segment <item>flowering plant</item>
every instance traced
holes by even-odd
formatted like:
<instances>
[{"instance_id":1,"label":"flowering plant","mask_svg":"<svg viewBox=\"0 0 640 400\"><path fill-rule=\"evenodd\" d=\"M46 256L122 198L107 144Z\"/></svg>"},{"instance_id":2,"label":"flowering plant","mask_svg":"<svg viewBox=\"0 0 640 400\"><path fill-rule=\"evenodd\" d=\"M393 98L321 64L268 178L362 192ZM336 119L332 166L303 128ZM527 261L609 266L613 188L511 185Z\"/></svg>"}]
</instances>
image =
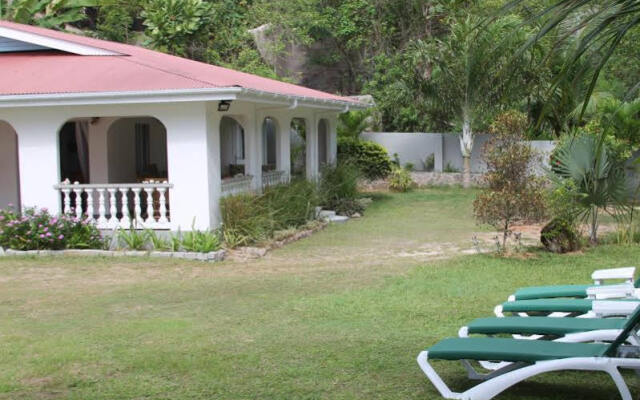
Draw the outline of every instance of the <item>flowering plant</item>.
<instances>
[{"instance_id":1,"label":"flowering plant","mask_svg":"<svg viewBox=\"0 0 640 400\"><path fill-rule=\"evenodd\" d=\"M21 214L10 208L0 210L0 246L17 250L58 250L68 248L102 248L102 239L96 226L90 222L70 215L52 216L47 209L27 208Z\"/></svg>"}]
</instances>

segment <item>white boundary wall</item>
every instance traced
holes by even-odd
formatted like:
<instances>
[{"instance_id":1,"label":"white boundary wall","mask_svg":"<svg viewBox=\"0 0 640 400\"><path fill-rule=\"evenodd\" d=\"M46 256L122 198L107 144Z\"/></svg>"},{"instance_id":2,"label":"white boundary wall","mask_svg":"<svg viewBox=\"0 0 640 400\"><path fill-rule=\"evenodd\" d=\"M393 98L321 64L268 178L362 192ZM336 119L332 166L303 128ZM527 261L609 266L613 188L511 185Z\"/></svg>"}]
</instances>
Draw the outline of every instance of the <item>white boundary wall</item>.
<instances>
[{"instance_id":1,"label":"white boundary wall","mask_svg":"<svg viewBox=\"0 0 640 400\"><path fill-rule=\"evenodd\" d=\"M385 147L392 158L397 153L401 164L412 163L415 170L424 170L424 162L432 153L434 156L434 171L441 172L447 165L461 171L463 167L463 161L460 150L458 134L426 133L373 132L366 132L361 135L362 139L375 142ZM492 135L478 133L475 137L474 147L472 152L471 163L472 172L481 174L485 169L485 165L482 159L483 146ZM554 141L530 141L531 146L542 153L543 165L547 166L548 156L555 146ZM543 166L540 166L540 173Z\"/></svg>"}]
</instances>

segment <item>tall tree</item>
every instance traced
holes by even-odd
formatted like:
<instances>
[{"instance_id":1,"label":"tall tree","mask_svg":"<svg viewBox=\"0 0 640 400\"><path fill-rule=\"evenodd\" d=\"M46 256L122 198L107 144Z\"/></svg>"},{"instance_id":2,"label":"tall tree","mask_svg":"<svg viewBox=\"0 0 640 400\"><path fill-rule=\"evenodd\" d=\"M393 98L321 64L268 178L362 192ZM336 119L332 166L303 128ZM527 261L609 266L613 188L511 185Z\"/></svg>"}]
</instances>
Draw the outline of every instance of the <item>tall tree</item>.
<instances>
[{"instance_id":1,"label":"tall tree","mask_svg":"<svg viewBox=\"0 0 640 400\"><path fill-rule=\"evenodd\" d=\"M522 97L521 91L525 86L522 71L526 70L526 54L522 53L516 60L513 55L526 41L526 31L516 29L522 22L514 16L500 18L490 24L481 26L481 19L470 14L460 18L451 18L450 23L450 33L442 39L431 41L416 40L411 50L416 61L416 74L419 80L424 80L425 96L434 106L455 117L461 126L460 148L464 163L464 186L469 188L471 171L470 160L474 142L474 127L478 121L492 111L508 106L513 99Z\"/></svg>"}]
</instances>

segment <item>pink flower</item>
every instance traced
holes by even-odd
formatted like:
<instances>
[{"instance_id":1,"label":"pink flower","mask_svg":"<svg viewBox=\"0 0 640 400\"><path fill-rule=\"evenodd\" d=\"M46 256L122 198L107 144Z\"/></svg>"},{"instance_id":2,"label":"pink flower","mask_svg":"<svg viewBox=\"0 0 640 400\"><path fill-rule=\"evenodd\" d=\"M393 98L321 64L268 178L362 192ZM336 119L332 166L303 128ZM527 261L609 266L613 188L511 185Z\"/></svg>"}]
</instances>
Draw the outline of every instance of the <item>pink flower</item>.
<instances>
[{"instance_id":1,"label":"pink flower","mask_svg":"<svg viewBox=\"0 0 640 400\"><path fill-rule=\"evenodd\" d=\"M46 235L47 237L51 237L52 236L51 232L47 232Z\"/></svg>"},{"instance_id":2,"label":"pink flower","mask_svg":"<svg viewBox=\"0 0 640 400\"><path fill-rule=\"evenodd\" d=\"M44 234L40 234L39 237L41 238L45 238L45 235Z\"/></svg>"},{"instance_id":3,"label":"pink flower","mask_svg":"<svg viewBox=\"0 0 640 400\"><path fill-rule=\"evenodd\" d=\"M61 233L58 237L59 241L60 240L64 239L64 235L62 234Z\"/></svg>"}]
</instances>

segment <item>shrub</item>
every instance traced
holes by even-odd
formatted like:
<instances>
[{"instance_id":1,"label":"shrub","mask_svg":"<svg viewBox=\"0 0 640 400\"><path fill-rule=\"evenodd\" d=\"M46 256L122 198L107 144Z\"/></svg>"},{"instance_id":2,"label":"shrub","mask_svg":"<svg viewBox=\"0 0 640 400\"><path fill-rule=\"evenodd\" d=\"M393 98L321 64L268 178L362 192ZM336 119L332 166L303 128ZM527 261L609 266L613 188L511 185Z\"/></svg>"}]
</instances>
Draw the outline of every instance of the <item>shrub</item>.
<instances>
[{"instance_id":1,"label":"shrub","mask_svg":"<svg viewBox=\"0 0 640 400\"><path fill-rule=\"evenodd\" d=\"M426 157L423 161L421 161L423 165L423 170L427 172L431 172L434 171L435 167L435 155L436 154L432 153L430 155Z\"/></svg>"},{"instance_id":2,"label":"shrub","mask_svg":"<svg viewBox=\"0 0 640 400\"><path fill-rule=\"evenodd\" d=\"M414 183L408 170L403 168L394 168L389 179L389 186L390 190L398 192L407 192L413 187Z\"/></svg>"},{"instance_id":3,"label":"shrub","mask_svg":"<svg viewBox=\"0 0 640 400\"><path fill-rule=\"evenodd\" d=\"M446 173L459 173L460 171L461 170L453 166L452 166L448 161L446 165L443 169L443 172Z\"/></svg>"},{"instance_id":4,"label":"shrub","mask_svg":"<svg viewBox=\"0 0 640 400\"><path fill-rule=\"evenodd\" d=\"M0 246L17 250L57 250L69 248L103 248L103 242L100 233L93 223L69 215L53 216L45 209L28 208L21 215L10 209L0 210Z\"/></svg>"},{"instance_id":5,"label":"shrub","mask_svg":"<svg viewBox=\"0 0 640 400\"><path fill-rule=\"evenodd\" d=\"M541 232L541 241L545 248L550 251L556 253L564 253L578 250L580 246L579 236L572 222L561 218L555 218L544 226Z\"/></svg>"},{"instance_id":6,"label":"shrub","mask_svg":"<svg viewBox=\"0 0 640 400\"><path fill-rule=\"evenodd\" d=\"M496 134L485 146L484 156L487 166L485 178L488 187L478 194L473 204L474 214L478 222L491 225L503 234L502 245L502 250L506 250L506 241L511 232L511 228L514 223L528 221L537 221L543 218L545 214L544 191L544 181L532 173L531 165L536 159L536 154L530 146L522 141L522 134L502 131Z\"/></svg>"},{"instance_id":7,"label":"shrub","mask_svg":"<svg viewBox=\"0 0 640 400\"><path fill-rule=\"evenodd\" d=\"M181 246L185 251L192 252L207 253L219 250L221 246L219 235L215 232L207 231L201 231L193 229L192 230L183 234L181 240Z\"/></svg>"},{"instance_id":8,"label":"shrub","mask_svg":"<svg viewBox=\"0 0 640 400\"><path fill-rule=\"evenodd\" d=\"M271 230L272 220L267 210L257 196L250 194L240 194L226 197L221 200L221 216L223 223L223 237L230 235L234 237L234 242L244 245L249 243L262 241L268 238ZM230 246L230 242L226 243Z\"/></svg>"},{"instance_id":9,"label":"shrub","mask_svg":"<svg viewBox=\"0 0 640 400\"><path fill-rule=\"evenodd\" d=\"M489 128L489 133L496 134L500 134L502 133L523 136L528 124L528 119L526 114L516 110L507 110L497 115Z\"/></svg>"},{"instance_id":10,"label":"shrub","mask_svg":"<svg viewBox=\"0 0 640 400\"><path fill-rule=\"evenodd\" d=\"M341 214L352 215L353 213L362 211L361 207L353 204L358 195L358 184L361 174L354 162L345 162L335 166L328 165L323 168L319 185L319 193L321 205L328 209L334 210Z\"/></svg>"},{"instance_id":11,"label":"shrub","mask_svg":"<svg viewBox=\"0 0 640 400\"><path fill-rule=\"evenodd\" d=\"M223 198L221 202L221 210L223 225L222 237L226 246L230 248L262 242L271 238L275 231L302 226L314 217L315 209L319 203L315 184L304 180L296 180L287 185L279 185L267 188L262 195L256 195L244 194Z\"/></svg>"},{"instance_id":12,"label":"shrub","mask_svg":"<svg viewBox=\"0 0 640 400\"><path fill-rule=\"evenodd\" d=\"M270 229L270 233L276 230L286 229L292 227L299 227L315 217L315 208L319 205L320 201L316 184L303 179L297 179L286 185L279 185L267 188L259 199L263 208L270 217L272 221Z\"/></svg>"},{"instance_id":13,"label":"shrub","mask_svg":"<svg viewBox=\"0 0 640 400\"><path fill-rule=\"evenodd\" d=\"M338 143L338 159L342 162L354 162L356 166L360 169L365 178L371 180L383 178L387 177L391 171L392 167L392 162L386 150L380 145L376 143L368 141L362 141L351 138L339 138Z\"/></svg>"},{"instance_id":14,"label":"shrub","mask_svg":"<svg viewBox=\"0 0 640 400\"><path fill-rule=\"evenodd\" d=\"M128 230L120 229L117 236L119 245L122 247L132 250L147 250L150 246L148 233L145 231L140 231L132 228Z\"/></svg>"}]
</instances>

